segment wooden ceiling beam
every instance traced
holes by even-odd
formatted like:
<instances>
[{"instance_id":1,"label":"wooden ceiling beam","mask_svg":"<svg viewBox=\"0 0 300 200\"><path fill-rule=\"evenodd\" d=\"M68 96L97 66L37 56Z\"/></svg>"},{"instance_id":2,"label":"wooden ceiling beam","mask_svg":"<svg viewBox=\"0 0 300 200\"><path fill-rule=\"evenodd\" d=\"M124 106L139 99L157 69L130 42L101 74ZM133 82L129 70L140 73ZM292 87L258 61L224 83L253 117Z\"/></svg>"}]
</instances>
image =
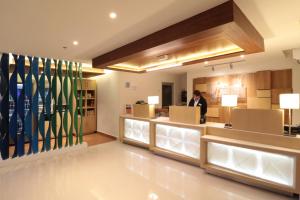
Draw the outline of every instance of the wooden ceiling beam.
<instances>
[{"instance_id":1,"label":"wooden ceiling beam","mask_svg":"<svg viewBox=\"0 0 300 200\"><path fill-rule=\"evenodd\" d=\"M162 52L162 55L174 52L179 52L184 51L184 53L188 52L188 49L196 45L200 46L205 45L205 41L209 41L213 38L220 41L224 40L229 41L241 48L246 54L260 52L264 51L264 42L262 37L255 28L232 0L231 0L222 4L182 21L128 44L109 52L94 58L92 63L94 68L100 68L105 69L109 66L121 63L125 63L131 60L141 60L145 62L150 62L151 59L156 58L158 52ZM215 59L221 58L220 56L216 56ZM219 45L216 41L216 47Z\"/></svg>"}]
</instances>

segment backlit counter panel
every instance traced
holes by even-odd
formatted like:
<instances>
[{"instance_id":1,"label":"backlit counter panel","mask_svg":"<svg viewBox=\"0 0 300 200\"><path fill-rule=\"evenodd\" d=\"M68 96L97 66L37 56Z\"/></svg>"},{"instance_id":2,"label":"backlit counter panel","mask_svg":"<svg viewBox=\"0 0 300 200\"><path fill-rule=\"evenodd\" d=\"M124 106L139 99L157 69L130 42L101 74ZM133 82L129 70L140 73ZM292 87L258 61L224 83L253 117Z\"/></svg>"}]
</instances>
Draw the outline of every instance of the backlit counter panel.
<instances>
[{"instance_id":1,"label":"backlit counter panel","mask_svg":"<svg viewBox=\"0 0 300 200\"><path fill-rule=\"evenodd\" d=\"M245 174L267 180L276 183L284 185L295 188L296 166L296 158L292 156L283 155L256 150L239 147L217 143L212 142L208 142L207 147L207 162L215 165Z\"/></svg>"},{"instance_id":2,"label":"backlit counter panel","mask_svg":"<svg viewBox=\"0 0 300 200\"><path fill-rule=\"evenodd\" d=\"M130 119L125 119L124 128L124 134L125 138L126 138L140 142L147 144L149 144L150 133L149 128L149 122L145 121Z\"/></svg>"},{"instance_id":3,"label":"backlit counter panel","mask_svg":"<svg viewBox=\"0 0 300 200\"><path fill-rule=\"evenodd\" d=\"M157 124L156 125L156 146L160 148L175 152L192 158L199 159L200 157L200 131L198 130L186 128L181 128L167 125Z\"/></svg>"}]
</instances>

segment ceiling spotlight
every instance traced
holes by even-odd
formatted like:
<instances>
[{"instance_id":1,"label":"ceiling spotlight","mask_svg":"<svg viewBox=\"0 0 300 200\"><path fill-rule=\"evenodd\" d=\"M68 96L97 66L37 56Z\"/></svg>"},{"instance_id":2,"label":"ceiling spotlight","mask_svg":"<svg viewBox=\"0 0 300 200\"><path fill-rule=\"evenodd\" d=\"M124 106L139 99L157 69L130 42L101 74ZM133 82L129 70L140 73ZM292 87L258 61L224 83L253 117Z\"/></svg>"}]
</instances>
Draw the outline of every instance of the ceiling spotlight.
<instances>
[{"instance_id":1,"label":"ceiling spotlight","mask_svg":"<svg viewBox=\"0 0 300 200\"><path fill-rule=\"evenodd\" d=\"M78 41L73 41L73 45L75 45L75 46L79 44Z\"/></svg>"},{"instance_id":2,"label":"ceiling spotlight","mask_svg":"<svg viewBox=\"0 0 300 200\"><path fill-rule=\"evenodd\" d=\"M242 58L244 58L246 56L243 54L239 56Z\"/></svg>"},{"instance_id":3,"label":"ceiling spotlight","mask_svg":"<svg viewBox=\"0 0 300 200\"><path fill-rule=\"evenodd\" d=\"M115 12L111 12L109 15L111 19L113 19L117 18L117 14Z\"/></svg>"},{"instance_id":4,"label":"ceiling spotlight","mask_svg":"<svg viewBox=\"0 0 300 200\"><path fill-rule=\"evenodd\" d=\"M233 68L233 64L231 63L229 64L231 71Z\"/></svg>"},{"instance_id":5,"label":"ceiling spotlight","mask_svg":"<svg viewBox=\"0 0 300 200\"><path fill-rule=\"evenodd\" d=\"M204 64L207 65L208 63L208 61L205 61Z\"/></svg>"},{"instance_id":6,"label":"ceiling spotlight","mask_svg":"<svg viewBox=\"0 0 300 200\"><path fill-rule=\"evenodd\" d=\"M215 69L213 65L212 67L212 71L215 71Z\"/></svg>"}]
</instances>

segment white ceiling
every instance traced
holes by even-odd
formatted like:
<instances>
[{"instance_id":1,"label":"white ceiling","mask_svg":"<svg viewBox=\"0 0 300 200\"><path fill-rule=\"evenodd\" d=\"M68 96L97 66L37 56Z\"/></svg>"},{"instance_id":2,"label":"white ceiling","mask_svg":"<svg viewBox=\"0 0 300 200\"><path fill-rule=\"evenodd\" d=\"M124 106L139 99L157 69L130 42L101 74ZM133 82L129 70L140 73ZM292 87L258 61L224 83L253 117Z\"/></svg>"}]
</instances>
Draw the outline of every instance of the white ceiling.
<instances>
[{"instance_id":1,"label":"white ceiling","mask_svg":"<svg viewBox=\"0 0 300 200\"><path fill-rule=\"evenodd\" d=\"M92 58L98 55L109 51L194 15L226 1L224 0L114 0L28 0L24 1L16 0L0 0L0 52L11 52L23 54L90 62ZM257 55L249 56L249 59L262 60L283 57L281 50L300 47L300 0L237 0L235 1L265 39L266 52ZM111 11L115 11L118 15L117 19L113 20L108 16ZM174 72L180 72L193 69L193 66L189 67L175 69ZM77 47L72 44L75 39L80 43ZM68 46L67 50L62 49L63 46ZM195 67L199 68L199 64Z\"/></svg>"},{"instance_id":2,"label":"white ceiling","mask_svg":"<svg viewBox=\"0 0 300 200\"><path fill-rule=\"evenodd\" d=\"M0 51L42 56L46 57L63 58L74 60L91 60L92 58L138 39L149 34L215 6L220 3L225 2L225 0L125 0L28 0L24 1L16 0L0 0ZM116 12L118 16L115 20L109 19L109 13L112 11ZM73 46L72 43L75 39L79 42L79 46ZM62 49L63 46L68 46L67 50Z\"/></svg>"}]
</instances>

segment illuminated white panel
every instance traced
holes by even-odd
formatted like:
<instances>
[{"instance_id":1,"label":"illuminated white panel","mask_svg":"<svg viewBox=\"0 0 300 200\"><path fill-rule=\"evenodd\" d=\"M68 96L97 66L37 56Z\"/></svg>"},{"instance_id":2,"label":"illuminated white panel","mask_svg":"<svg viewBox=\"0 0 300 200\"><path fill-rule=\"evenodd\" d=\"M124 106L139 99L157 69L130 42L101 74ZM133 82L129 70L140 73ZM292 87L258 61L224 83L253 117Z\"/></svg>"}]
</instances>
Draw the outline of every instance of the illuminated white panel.
<instances>
[{"instance_id":1,"label":"illuminated white panel","mask_svg":"<svg viewBox=\"0 0 300 200\"><path fill-rule=\"evenodd\" d=\"M175 127L166 125L157 124L156 127L156 146L161 148L181 154L194 158L199 159L200 157L200 132L201 131L192 129Z\"/></svg>"},{"instance_id":2,"label":"illuminated white panel","mask_svg":"<svg viewBox=\"0 0 300 200\"><path fill-rule=\"evenodd\" d=\"M270 181L280 184L286 185L291 187L295 187L295 164L296 162L295 157L291 156L265 152L261 151L238 147L222 144L212 142L208 142L208 146L207 159L209 163L243 173L249 175Z\"/></svg>"},{"instance_id":3,"label":"illuminated white panel","mask_svg":"<svg viewBox=\"0 0 300 200\"><path fill-rule=\"evenodd\" d=\"M150 133L149 132L149 122L137 120L129 119L125 119L125 123L124 132L125 138L128 138L140 142L144 143L149 144Z\"/></svg>"}]
</instances>

